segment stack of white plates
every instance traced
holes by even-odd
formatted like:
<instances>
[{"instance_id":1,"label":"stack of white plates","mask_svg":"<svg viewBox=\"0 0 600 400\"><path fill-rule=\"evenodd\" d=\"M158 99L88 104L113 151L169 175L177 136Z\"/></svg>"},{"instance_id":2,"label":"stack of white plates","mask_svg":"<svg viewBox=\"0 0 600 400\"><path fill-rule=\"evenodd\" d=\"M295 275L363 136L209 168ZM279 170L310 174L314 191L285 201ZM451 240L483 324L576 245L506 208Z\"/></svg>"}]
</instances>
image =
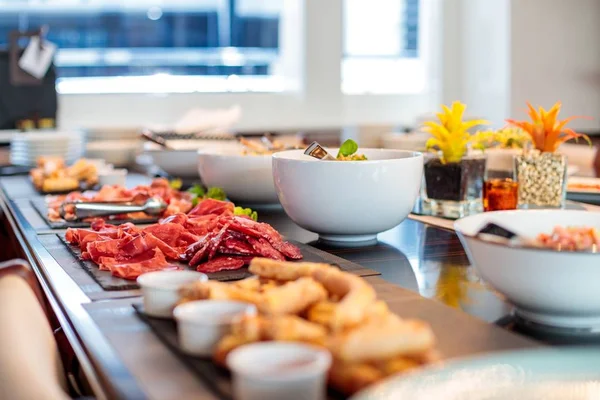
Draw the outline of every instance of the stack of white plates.
<instances>
[{"instance_id":1,"label":"stack of white plates","mask_svg":"<svg viewBox=\"0 0 600 400\"><path fill-rule=\"evenodd\" d=\"M10 161L12 165L34 166L38 158L44 156L61 157L68 163L72 163L83 156L85 145L85 138L82 131L45 131L41 132L25 132L14 135L10 144Z\"/></svg>"}]
</instances>

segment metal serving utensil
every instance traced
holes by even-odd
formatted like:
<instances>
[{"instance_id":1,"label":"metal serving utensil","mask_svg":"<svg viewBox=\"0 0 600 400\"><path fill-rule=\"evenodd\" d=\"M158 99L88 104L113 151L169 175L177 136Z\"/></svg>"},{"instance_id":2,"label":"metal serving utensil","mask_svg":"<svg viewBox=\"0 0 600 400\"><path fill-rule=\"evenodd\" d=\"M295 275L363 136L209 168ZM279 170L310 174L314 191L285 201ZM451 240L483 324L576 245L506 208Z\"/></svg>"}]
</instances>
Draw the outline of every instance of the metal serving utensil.
<instances>
[{"instance_id":1,"label":"metal serving utensil","mask_svg":"<svg viewBox=\"0 0 600 400\"><path fill-rule=\"evenodd\" d=\"M74 206L75 219L77 220L94 217L98 217L125 214L137 212L143 212L150 215L159 215L167 208L167 204L159 198L150 198L143 204L104 202L82 202L64 203L60 208L59 212L63 219L66 213L65 206L70 205Z\"/></svg>"},{"instance_id":2,"label":"metal serving utensil","mask_svg":"<svg viewBox=\"0 0 600 400\"><path fill-rule=\"evenodd\" d=\"M172 148L168 145L166 140L163 138L154 134L153 132L147 129L144 129L141 133L141 135L144 139L159 145L160 146L164 149L167 150L172 150Z\"/></svg>"},{"instance_id":3,"label":"metal serving utensil","mask_svg":"<svg viewBox=\"0 0 600 400\"><path fill-rule=\"evenodd\" d=\"M304 154L308 155L315 158L322 160L336 160L336 158L329 154L318 142L314 141L307 148L304 152Z\"/></svg>"}]
</instances>

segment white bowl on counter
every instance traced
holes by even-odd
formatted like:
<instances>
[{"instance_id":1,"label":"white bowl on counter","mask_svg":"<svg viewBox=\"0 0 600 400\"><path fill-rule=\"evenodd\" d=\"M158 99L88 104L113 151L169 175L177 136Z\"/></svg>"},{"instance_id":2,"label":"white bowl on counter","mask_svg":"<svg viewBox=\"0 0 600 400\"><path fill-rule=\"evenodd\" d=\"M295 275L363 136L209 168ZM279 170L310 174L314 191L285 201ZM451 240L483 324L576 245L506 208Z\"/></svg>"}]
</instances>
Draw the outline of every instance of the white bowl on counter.
<instances>
[{"instance_id":1,"label":"white bowl on counter","mask_svg":"<svg viewBox=\"0 0 600 400\"><path fill-rule=\"evenodd\" d=\"M366 243L376 241L377 234L397 226L407 217L413 207L421 185L423 169L423 155L417 152L379 149L358 149L367 156L368 161L323 161L304 155L302 150L278 152L273 155L273 176L278 197L286 213L295 223L308 230L319 234L321 240L329 242L361 242ZM337 149L327 149L332 154L337 154Z\"/></svg>"},{"instance_id":2,"label":"white bowl on counter","mask_svg":"<svg viewBox=\"0 0 600 400\"><path fill-rule=\"evenodd\" d=\"M180 347L185 353L196 356L211 357L215 351L215 347L222 338L231 332L232 325L242 317L256 315L256 307L251 304L237 301L203 300L197 300L180 305L175 308L173 314L177 323L178 338Z\"/></svg>"},{"instance_id":3,"label":"white bowl on counter","mask_svg":"<svg viewBox=\"0 0 600 400\"><path fill-rule=\"evenodd\" d=\"M306 399L317 400L322 400L326 398L326 389L327 375L332 359L330 353L324 349L300 343L284 342L263 342L245 345L232 351L227 357L226 361L228 368L233 372L233 387L234 397L239 400L302 400Z\"/></svg>"},{"instance_id":4,"label":"white bowl on counter","mask_svg":"<svg viewBox=\"0 0 600 400\"><path fill-rule=\"evenodd\" d=\"M244 155L241 149L200 149L198 153L198 170L203 183L208 187L221 187L232 202L246 205L259 204L277 204L278 200L273 180L271 155Z\"/></svg>"},{"instance_id":5,"label":"white bowl on counter","mask_svg":"<svg viewBox=\"0 0 600 400\"><path fill-rule=\"evenodd\" d=\"M152 163L173 177L184 178L198 178L197 155L197 150L166 150L148 150L144 152L151 157Z\"/></svg>"},{"instance_id":6,"label":"white bowl on counter","mask_svg":"<svg viewBox=\"0 0 600 400\"><path fill-rule=\"evenodd\" d=\"M153 317L166 318L172 317L173 309L180 298L178 291L181 286L185 284L197 281L208 281L207 275L196 271L182 270L176 270L174 271L158 271L146 273L139 276L137 280L142 292L145 313Z\"/></svg>"},{"instance_id":7,"label":"white bowl on counter","mask_svg":"<svg viewBox=\"0 0 600 400\"><path fill-rule=\"evenodd\" d=\"M108 163L118 167L125 167L134 163L136 155L142 147L142 142L139 140L106 140L89 143L87 143L85 153L87 158L96 158L103 159Z\"/></svg>"},{"instance_id":8,"label":"white bowl on counter","mask_svg":"<svg viewBox=\"0 0 600 400\"><path fill-rule=\"evenodd\" d=\"M474 236L487 224L492 222L512 231L523 237L534 239L541 233L551 233L555 226L586 226L600 228L600 213L574 210L519 210L483 213L463 218L455 222L455 229L468 254L469 259L481 277L509 300L515 307L516 314L526 319L543 325L600 331L600 291L597 286L600 279L600 254L580 252L561 252L550 249L509 247L505 245L482 240Z\"/></svg>"}]
</instances>

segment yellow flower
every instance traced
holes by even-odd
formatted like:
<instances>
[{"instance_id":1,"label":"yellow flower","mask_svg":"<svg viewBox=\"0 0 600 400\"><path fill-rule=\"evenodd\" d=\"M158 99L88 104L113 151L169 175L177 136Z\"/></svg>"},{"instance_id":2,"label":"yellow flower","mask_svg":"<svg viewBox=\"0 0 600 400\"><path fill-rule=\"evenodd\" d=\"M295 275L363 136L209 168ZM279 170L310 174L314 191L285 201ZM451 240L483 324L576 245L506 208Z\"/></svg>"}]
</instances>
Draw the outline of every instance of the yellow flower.
<instances>
[{"instance_id":1,"label":"yellow flower","mask_svg":"<svg viewBox=\"0 0 600 400\"><path fill-rule=\"evenodd\" d=\"M484 120L477 120L463 121L463 116L467 106L460 102L456 101L452 104L452 108L442 105L443 112L436 114L440 123L433 121L428 121L424 123L424 130L434 136L428 140L426 144L427 149L439 149L442 153L442 162L446 163L459 162L467 150L467 146L471 137L468 130L478 125L489 124Z\"/></svg>"},{"instance_id":2,"label":"yellow flower","mask_svg":"<svg viewBox=\"0 0 600 400\"><path fill-rule=\"evenodd\" d=\"M565 126L574 119L586 117L575 116L567 118L561 121L557 118L561 108L561 103L557 102L550 110L546 111L543 107L539 106L539 112L529 103L527 103L529 109L528 114L531 118L531 122L508 119L505 121L510 125L520 128L529 134L536 149L542 152L555 152L561 144L572 139L584 138L591 146L591 141L587 135L580 134Z\"/></svg>"}]
</instances>

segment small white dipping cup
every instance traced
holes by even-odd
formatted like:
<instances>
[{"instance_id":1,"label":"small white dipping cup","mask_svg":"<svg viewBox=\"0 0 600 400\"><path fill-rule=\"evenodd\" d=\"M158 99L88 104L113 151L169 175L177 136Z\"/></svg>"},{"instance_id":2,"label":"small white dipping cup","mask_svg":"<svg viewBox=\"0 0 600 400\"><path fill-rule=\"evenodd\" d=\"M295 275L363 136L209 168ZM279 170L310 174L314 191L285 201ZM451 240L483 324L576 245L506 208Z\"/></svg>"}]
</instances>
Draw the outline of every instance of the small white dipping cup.
<instances>
[{"instance_id":1,"label":"small white dipping cup","mask_svg":"<svg viewBox=\"0 0 600 400\"><path fill-rule=\"evenodd\" d=\"M177 325L179 344L182 350L188 354L198 356L211 357L218 342L231 331L232 324L244 316L249 315L256 315L256 307L251 304L237 301L199 300L183 304L176 307L173 312Z\"/></svg>"},{"instance_id":2,"label":"small white dipping cup","mask_svg":"<svg viewBox=\"0 0 600 400\"><path fill-rule=\"evenodd\" d=\"M242 346L229 354L226 360L228 368L232 371L234 396L235 400L324 400L326 396L326 388L328 372L331 365L331 354L326 350L302 343L282 342L261 342Z\"/></svg>"},{"instance_id":3,"label":"small white dipping cup","mask_svg":"<svg viewBox=\"0 0 600 400\"><path fill-rule=\"evenodd\" d=\"M137 280L142 292L145 313L154 317L168 318L172 317L173 309L180 298L178 292L179 289L182 285L196 281L208 281L207 275L196 271L180 270L174 271L158 271L146 273L139 276Z\"/></svg>"}]
</instances>

